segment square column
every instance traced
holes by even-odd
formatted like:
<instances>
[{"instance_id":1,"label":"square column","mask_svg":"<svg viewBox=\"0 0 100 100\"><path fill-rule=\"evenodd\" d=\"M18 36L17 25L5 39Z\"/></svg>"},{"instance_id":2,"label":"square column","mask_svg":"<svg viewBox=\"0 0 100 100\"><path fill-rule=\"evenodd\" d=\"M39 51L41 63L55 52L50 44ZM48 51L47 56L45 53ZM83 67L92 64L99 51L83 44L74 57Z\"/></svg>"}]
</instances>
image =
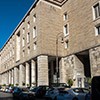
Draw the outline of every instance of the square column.
<instances>
[{"instance_id":1,"label":"square column","mask_svg":"<svg viewBox=\"0 0 100 100\"><path fill-rule=\"evenodd\" d=\"M31 60L31 85L34 86L36 85L36 64L34 60Z\"/></svg>"},{"instance_id":2,"label":"square column","mask_svg":"<svg viewBox=\"0 0 100 100\"><path fill-rule=\"evenodd\" d=\"M0 77L1 79L0 84L2 84L2 75L0 73Z\"/></svg>"},{"instance_id":3,"label":"square column","mask_svg":"<svg viewBox=\"0 0 100 100\"><path fill-rule=\"evenodd\" d=\"M9 84L11 84L11 70L9 70Z\"/></svg>"},{"instance_id":4,"label":"square column","mask_svg":"<svg viewBox=\"0 0 100 100\"><path fill-rule=\"evenodd\" d=\"M30 77L29 73L30 67L29 69L30 66L28 62L26 64L26 86L29 85L30 81Z\"/></svg>"},{"instance_id":5,"label":"square column","mask_svg":"<svg viewBox=\"0 0 100 100\"><path fill-rule=\"evenodd\" d=\"M12 69L11 74L11 84L14 84L14 69Z\"/></svg>"},{"instance_id":6,"label":"square column","mask_svg":"<svg viewBox=\"0 0 100 100\"><path fill-rule=\"evenodd\" d=\"M37 59L38 71L38 86L41 85L49 85L48 74L48 56L41 55L41 57L40 55Z\"/></svg>"},{"instance_id":7,"label":"square column","mask_svg":"<svg viewBox=\"0 0 100 100\"><path fill-rule=\"evenodd\" d=\"M7 78L6 76L7 84L8 86L9 84L9 72L7 70L6 74Z\"/></svg>"},{"instance_id":8,"label":"square column","mask_svg":"<svg viewBox=\"0 0 100 100\"><path fill-rule=\"evenodd\" d=\"M15 85L19 84L19 75L18 68L16 66L14 69L14 85L17 86Z\"/></svg>"},{"instance_id":9,"label":"square column","mask_svg":"<svg viewBox=\"0 0 100 100\"><path fill-rule=\"evenodd\" d=\"M19 66L19 86L23 86L23 85L25 82L25 68L22 64L20 65Z\"/></svg>"}]
</instances>

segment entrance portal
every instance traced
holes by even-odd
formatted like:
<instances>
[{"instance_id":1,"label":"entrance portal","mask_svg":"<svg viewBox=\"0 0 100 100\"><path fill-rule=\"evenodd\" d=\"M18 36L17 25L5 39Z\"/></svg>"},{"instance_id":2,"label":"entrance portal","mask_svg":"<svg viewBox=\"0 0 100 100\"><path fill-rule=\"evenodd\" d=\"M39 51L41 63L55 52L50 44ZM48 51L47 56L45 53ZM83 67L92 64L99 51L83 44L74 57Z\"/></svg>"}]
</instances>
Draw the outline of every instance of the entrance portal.
<instances>
[{"instance_id":1,"label":"entrance portal","mask_svg":"<svg viewBox=\"0 0 100 100\"><path fill-rule=\"evenodd\" d=\"M89 52L90 51L86 51L78 53L76 55L83 65L84 67L84 75L86 80L85 81L85 86L88 85L88 79L91 78L91 72L90 68L91 70L90 65Z\"/></svg>"}]
</instances>

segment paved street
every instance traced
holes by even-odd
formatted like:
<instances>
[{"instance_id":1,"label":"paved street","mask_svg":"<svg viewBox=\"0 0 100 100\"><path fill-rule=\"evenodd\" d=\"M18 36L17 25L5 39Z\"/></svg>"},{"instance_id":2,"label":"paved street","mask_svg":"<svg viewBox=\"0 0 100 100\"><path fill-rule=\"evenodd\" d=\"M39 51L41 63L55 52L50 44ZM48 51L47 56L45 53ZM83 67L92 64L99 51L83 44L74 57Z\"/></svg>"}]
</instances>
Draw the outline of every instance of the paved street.
<instances>
[{"instance_id":1,"label":"paved street","mask_svg":"<svg viewBox=\"0 0 100 100\"><path fill-rule=\"evenodd\" d=\"M13 95L10 93L8 93L0 92L0 100L13 100ZM38 100L45 100L43 99L35 99Z\"/></svg>"},{"instance_id":2,"label":"paved street","mask_svg":"<svg viewBox=\"0 0 100 100\"><path fill-rule=\"evenodd\" d=\"M0 92L0 100L13 100L13 98L12 94L8 93Z\"/></svg>"}]
</instances>

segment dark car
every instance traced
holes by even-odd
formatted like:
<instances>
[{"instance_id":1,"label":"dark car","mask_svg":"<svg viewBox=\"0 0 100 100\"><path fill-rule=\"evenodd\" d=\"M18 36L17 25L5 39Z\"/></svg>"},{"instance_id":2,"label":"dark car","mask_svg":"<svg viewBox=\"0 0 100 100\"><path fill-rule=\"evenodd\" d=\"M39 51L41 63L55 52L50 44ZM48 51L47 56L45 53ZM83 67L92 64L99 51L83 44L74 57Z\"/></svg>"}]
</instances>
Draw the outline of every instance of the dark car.
<instances>
[{"instance_id":1,"label":"dark car","mask_svg":"<svg viewBox=\"0 0 100 100\"><path fill-rule=\"evenodd\" d=\"M20 93L22 92L22 88L18 87L16 87L13 91L13 98L16 99L14 98L19 98Z\"/></svg>"},{"instance_id":2,"label":"dark car","mask_svg":"<svg viewBox=\"0 0 100 100\"><path fill-rule=\"evenodd\" d=\"M54 87L52 87L48 89L45 95L45 100L55 100L56 97L59 93L59 89Z\"/></svg>"},{"instance_id":3,"label":"dark car","mask_svg":"<svg viewBox=\"0 0 100 100\"><path fill-rule=\"evenodd\" d=\"M85 100L85 97L88 92L89 94L89 90L86 88L72 88L67 90L61 91L60 92L58 96L57 94L56 100Z\"/></svg>"},{"instance_id":4,"label":"dark car","mask_svg":"<svg viewBox=\"0 0 100 100\"><path fill-rule=\"evenodd\" d=\"M42 97L44 97L45 94L49 87L50 86L43 85L41 86L36 87L29 91L29 98L31 99L37 97L37 98Z\"/></svg>"},{"instance_id":5,"label":"dark car","mask_svg":"<svg viewBox=\"0 0 100 100\"><path fill-rule=\"evenodd\" d=\"M91 93L90 92L86 94L85 99L86 100L91 100Z\"/></svg>"},{"instance_id":6,"label":"dark car","mask_svg":"<svg viewBox=\"0 0 100 100\"><path fill-rule=\"evenodd\" d=\"M22 90L20 94L19 95L19 99L22 100L28 100L29 98L28 99L29 89L27 88L22 88Z\"/></svg>"},{"instance_id":7,"label":"dark car","mask_svg":"<svg viewBox=\"0 0 100 100\"><path fill-rule=\"evenodd\" d=\"M93 100L97 100L97 98L100 98L100 76L94 76L92 79L91 92L91 99Z\"/></svg>"}]
</instances>

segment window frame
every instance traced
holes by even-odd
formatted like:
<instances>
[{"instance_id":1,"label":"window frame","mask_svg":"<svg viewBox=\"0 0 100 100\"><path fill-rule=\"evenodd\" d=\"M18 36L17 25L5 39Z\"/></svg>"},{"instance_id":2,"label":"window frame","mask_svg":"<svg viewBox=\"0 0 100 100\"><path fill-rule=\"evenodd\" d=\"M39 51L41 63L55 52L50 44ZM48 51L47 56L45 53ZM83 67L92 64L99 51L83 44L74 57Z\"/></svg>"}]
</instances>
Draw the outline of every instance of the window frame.
<instances>
[{"instance_id":1,"label":"window frame","mask_svg":"<svg viewBox=\"0 0 100 100\"><path fill-rule=\"evenodd\" d=\"M96 36L100 35L100 24L99 24L95 26L95 34Z\"/></svg>"},{"instance_id":2,"label":"window frame","mask_svg":"<svg viewBox=\"0 0 100 100\"><path fill-rule=\"evenodd\" d=\"M34 39L37 35L37 30L35 25L33 28L33 37Z\"/></svg>"},{"instance_id":3,"label":"window frame","mask_svg":"<svg viewBox=\"0 0 100 100\"><path fill-rule=\"evenodd\" d=\"M27 35L27 43L30 43L30 32L28 32Z\"/></svg>"},{"instance_id":4,"label":"window frame","mask_svg":"<svg viewBox=\"0 0 100 100\"><path fill-rule=\"evenodd\" d=\"M95 20L99 18L100 18L100 1L96 2L92 7L93 15L93 20ZM99 9L98 7L98 13L97 15L97 11L96 13L97 10L95 9L98 4Z\"/></svg>"},{"instance_id":5,"label":"window frame","mask_svg":"<svg viewBox=\"0 0 100 100\"><path fill-rule=\"evenodd\" d=\"M65 36L69 35L69 24L68 23L64 25L63 28L64 36L67 37ZM67 26L67 27L66 28L66 26Z\"/></svg>"},{"instance_id":6,"label":"window frame","mask_svg":"<svg viewBox=\"0 0 100 100\"><path fill-rule=\"evenodd\" d=\"M64 21L68 19L68 15L66 11L63 15L63 19Z\"/></svg>"}]
</instances>

